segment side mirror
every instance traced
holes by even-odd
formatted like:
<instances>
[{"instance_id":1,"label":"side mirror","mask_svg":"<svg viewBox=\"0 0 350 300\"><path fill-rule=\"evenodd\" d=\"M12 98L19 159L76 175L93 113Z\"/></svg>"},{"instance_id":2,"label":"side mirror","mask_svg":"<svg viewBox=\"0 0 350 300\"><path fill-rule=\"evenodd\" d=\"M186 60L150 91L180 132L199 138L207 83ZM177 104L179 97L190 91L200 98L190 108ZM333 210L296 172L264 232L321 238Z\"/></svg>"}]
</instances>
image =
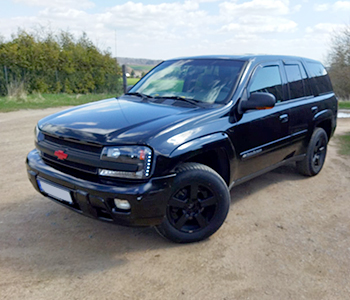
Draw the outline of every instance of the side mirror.
<instances>
[{"instance_id":1,"label":"side mirror","mask_svg":"<svg viewBox=\"0 0 350 300\"><path fill-rule=\"evenodd\" d=\"M133 85L129 85L128 87L127 85L126 93L128 93L133 87Z\"/></svg>"},{"instance_id":2,"label":"side mirror","mask_svg":"<svg viewBox=\"0 0 350 300\"><path fill-rule=\"evenodd\" d=\"M251 94L248 100L246 100L242 101L240 107L242 111L244 111L252 109L260 110L265 109L270 109L274 107L276 102L276 99L274 95L270 93L258 92Z\"/></svg>"}]
</instances>

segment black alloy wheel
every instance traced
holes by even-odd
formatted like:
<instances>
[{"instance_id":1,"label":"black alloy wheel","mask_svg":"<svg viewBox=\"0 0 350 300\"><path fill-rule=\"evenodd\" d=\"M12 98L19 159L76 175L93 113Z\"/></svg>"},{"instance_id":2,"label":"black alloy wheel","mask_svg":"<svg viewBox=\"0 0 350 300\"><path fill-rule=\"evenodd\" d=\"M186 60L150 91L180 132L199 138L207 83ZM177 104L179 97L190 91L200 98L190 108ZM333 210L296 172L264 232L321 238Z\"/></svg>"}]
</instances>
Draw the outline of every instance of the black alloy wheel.
<instances>
[{"instance_id":1,"label":"black alloy wheel","mask_svg":"<svg viewBox=\"0 0 350 300\"><path fill-rule=\"evenodd\" d=\"M190 233L200 230L207 227L215 213L218 204L218 200L214 193L210 189L209 187L201 185L196 182L192 182L176 191L175 193L169 201L167 209L167 217L170 223L177 229L183 232Z\"/></svg>"},{"instance_id":2,"label":"black alloy wheel","mask_svg":"<svg viewBox=\"0 0 350 300\"><path fill-rule=\"evenodd\" d=\"M322 135L317 141L314 148L314 151L312 159L312 166L316 173L317 172L318 173L322 167L324 163L326 155L326 150L327 144L326 137Z\"/></svg>"},{"instance_id":3,"label":"black alloy wheel","mask_svg":"<svg viewBox=\"0 0 350 300\"><path fill-rule=\"evenodd\" d=\"M230 197L227 186L223 179L212 169L204 165L196 163L185 163L178 168L177 175L174 181L172 193L169 199L164 220L162 224L157 227L157 231L163 236L173 241L182 243L199 241L208 237L218 230L226 218L229 209Z\"/></svg>"},{"instance_id":4,"label":"black alloy wheel","mask_svg":"<svg viewBox=\"0 0 350 300\"><path fill-rule=\"evenodd\" d=\"M297 167L299 172L304 175L309 176L313 176L318 174L321 170L324 164L326 156L327 151L328 137L324 129L322 128L316 128L310 140L304 160L297 162Z\"/></svg>"}]
</instances>

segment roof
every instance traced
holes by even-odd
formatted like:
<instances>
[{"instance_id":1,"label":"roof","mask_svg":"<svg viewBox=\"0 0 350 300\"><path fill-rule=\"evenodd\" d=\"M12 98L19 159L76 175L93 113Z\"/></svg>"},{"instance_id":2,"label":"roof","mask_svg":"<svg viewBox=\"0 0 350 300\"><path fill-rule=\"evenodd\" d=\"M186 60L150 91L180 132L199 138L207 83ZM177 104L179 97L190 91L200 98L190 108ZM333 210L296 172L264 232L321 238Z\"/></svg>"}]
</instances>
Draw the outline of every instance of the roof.
<instances>
[{"instance_id":1,"label":"roof","mask_svg":"<svg viewBox=\"0 0 350 300\"><path fill-rule=\"evenodd\" d=\"M215 55L195 56L183 57L172 59L168 59L170 60L191 59L222 59L248 61L254 60L256 61L277 60L298 60L302 59L308 61L315 61L313 62L317 61L312 59L301 57L296 56L278 55L262 55L247 54L243 55Z\"/></svg>"}]
</instances>

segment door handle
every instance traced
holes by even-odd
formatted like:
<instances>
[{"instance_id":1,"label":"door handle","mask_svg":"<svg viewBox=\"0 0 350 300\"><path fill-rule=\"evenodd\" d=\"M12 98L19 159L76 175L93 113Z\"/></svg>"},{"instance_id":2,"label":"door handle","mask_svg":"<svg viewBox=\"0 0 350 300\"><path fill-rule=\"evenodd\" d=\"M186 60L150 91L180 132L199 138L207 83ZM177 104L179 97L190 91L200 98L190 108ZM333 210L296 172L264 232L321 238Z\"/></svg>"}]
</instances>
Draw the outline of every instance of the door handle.
<instances>
[{"instance_id":1,"label":"door handle","mask_svg":"<svg viewBox=\"0 0 350 300\"><path fill-rule=\"evenodd\" d=\"M288 122L289 118L288 114L283 114L279 116L279 118L281 122L281 123L285 123Z\"/></svg>"},{"instance_id":2,"label":"door handle","mask_svg":"<svg viewBox=\"0 0 350 300\"><path fill-rule=\"evenodd\" d=\"M313 106L311 109L312 113L315 114L318 112L318 107L317 106Z\"/></svg>"}]
</instances>

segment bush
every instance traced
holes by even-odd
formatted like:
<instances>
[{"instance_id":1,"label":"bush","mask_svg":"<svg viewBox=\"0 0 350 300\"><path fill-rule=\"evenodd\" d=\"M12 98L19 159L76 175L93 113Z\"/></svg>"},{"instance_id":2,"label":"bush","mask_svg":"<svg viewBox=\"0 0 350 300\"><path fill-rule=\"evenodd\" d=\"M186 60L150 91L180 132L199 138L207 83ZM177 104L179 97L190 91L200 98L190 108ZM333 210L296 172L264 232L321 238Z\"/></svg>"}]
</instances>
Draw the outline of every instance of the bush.
<instances>
[{"instance_id":1,"label":"bush","mask_svg":"<svg viewBox=\"0 0 350 300\"><path fill-rule=\"evenodd\" d=\"M8 87L13 88L21 84L24 90L28 93L98 93L103 92L114 93L118 93L122 91L121 77L121 70L116 61L109 52L102 52L90 41L85 33L78 39L68 32L63 31L55 35L50 32L43 34L36 34L29 33L23 30L19 30L17 34L13 35L10 41L5 42L3 38L0 38L0 95L6 95L9 91Z\"/></svg>"}]
</instances>

